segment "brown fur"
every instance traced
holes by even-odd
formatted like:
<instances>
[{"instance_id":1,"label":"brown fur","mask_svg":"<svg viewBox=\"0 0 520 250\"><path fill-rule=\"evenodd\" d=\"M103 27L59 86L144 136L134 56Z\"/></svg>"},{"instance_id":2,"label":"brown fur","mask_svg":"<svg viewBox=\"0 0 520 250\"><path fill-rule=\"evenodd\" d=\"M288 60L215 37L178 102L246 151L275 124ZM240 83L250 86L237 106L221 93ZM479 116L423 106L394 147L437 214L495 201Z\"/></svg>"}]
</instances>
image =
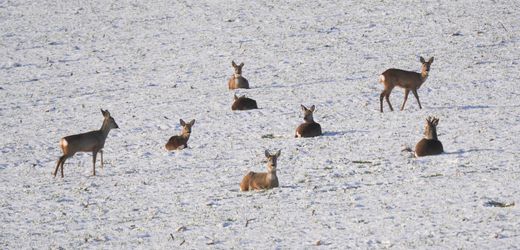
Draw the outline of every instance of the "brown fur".
<instances>
[{"instance_id":1,"label":"brown fur","mask_svg":"<svg viewBox=\"0 0 520 250\"><path fill-rule=\"evenodd\" d=\"M313 119L313 113L315 109L314 105L309 108L307 108L303 105L301 105L302 110L304 114L304 123L300 124L297 128L295 133L295 137L313 137L322 135L322 132L320 124L316 123Z\"/></svg>"},{"instance_id":2,"label":"brown fur","mask_svg":"<svg viewBox=\"0 0 520 250\"><path fill-rule=\"evenodd\" d=\"M419 141L416 145L415 149L415 153L416 157L431 155L437 155L443 153L443 147L442 143L438 140L436 128L440 119L433 117L428 117L426 120L424 138Z\"/></svg>"},{"instance_id":3,"label":"brown fur","mask_svg":"<svg viewBox=\"0 0 520 250\"><path fill-rule=\"evenodd\" d=\"M280 149L276 154L272 155L266 150L264 155L267 157L268 161L267 165L268 171L267 173L258 173L250 171L249 173L244 176L240 184L240 190L245 191L265 189L269 189L274 188L279 186L277 175L276 177L277 159L281 153Z\"/></svg>"},{"instance_id":4,"label":"brown fur","mask_svg":"<svg viewBox=\"0 0 520 250\"><path fill-rule=\"evenodd\" d=\"M166 149L170 151L172 150L183 149L188 147L187 143L191 134L191 129L195 122L195 120L191 120L189 123L185 123L182 119L180 119L180 123L182 127L183 127L180 135L176 135L171 137L168 141L165 146Z\"/></svg>"},{"instance_id":5,"label":"brown fur","mask_svg":"<svg viewBox=\"0 0 520 250\"><path fill-rule=\"evenodd\" d=\"M231 108L233 111L238 110L243 110L258 109L257 103L255 100L248 98L244 96L238 97L235 94L234 99L234 103L233 103Z\"/></svg>"},{"instance_id":6,"label":"brown fur","mask_svg":"<svg viewBox=\"0 0 520 250\"><path fill-rule=\"evenodd\" d=\"M422 65L421 73L392 68L387 70L380 75L380 83L384 84L384 89L380 95L380 112L383 112L383 98L385 98L389 106L391 111L393 111L393 108L390 102L389 98L390 94L395 86L398 86L405 89L404 100L400 110L403 110L408 97L410 90L413 93L418 103L420 110L422 108L417 91L426 80L429 74L430 66L433 62L434 58L432 57L426 62L423 57L420 57L420 61Z\"/></svg>"},{"instance_id":7,"label":"brown fur","mask_svg":"<svg viewBox=\"0 0 520 250\"><path fill-rule=\"evenodd\" d=\"M231 77L228 82L228 88L231 90L239 88L249 89L249 84L247 79L242 76L242 67L244 66L244 62L239 65L238 65L233 61L232 60L232 65L234 69L234 73Z\"/></svg>"},{"instance_id":8,"label":"brown fur","mask_svg":"<svg viewBox=\"0 0 520 250\"><path fill-rule=\"evenodd\" d=\"M107 137L110 130L119 128L117 124L108 111L109 110L101 110L104 117L102 127L98 130L91 131L86 133L79 134L63 137L60 141L60 146L62 150L63 154L59 159L53 175L56 176L61 166L61 177L64 178L64 164L67 159L73 156L77 152L92 152L93 158L93 175L96 176L95 165L97 153L99 152L101 157L101 167L103 167L103 152L102 150Z\"/></svg>"},{"instance_id":9,"label":"brown fur","mask_svg":"<svg viewBox=\"0 0 520 250\"><path fill-rule=\"evenodd\" d=\"M442 143L438 140L431 140L423 138L416 144L415 151L415 155L418 157L432 155L436 155L441 154L444 152Z\"/></svg>"}]
</instances>

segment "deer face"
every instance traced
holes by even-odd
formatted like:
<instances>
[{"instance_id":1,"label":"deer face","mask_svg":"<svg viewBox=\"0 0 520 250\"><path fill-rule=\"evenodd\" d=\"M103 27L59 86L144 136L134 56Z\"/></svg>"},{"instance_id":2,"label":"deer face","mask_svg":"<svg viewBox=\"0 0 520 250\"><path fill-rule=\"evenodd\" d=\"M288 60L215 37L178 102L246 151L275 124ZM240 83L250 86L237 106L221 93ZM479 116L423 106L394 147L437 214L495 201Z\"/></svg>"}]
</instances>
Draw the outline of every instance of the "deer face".
<instances>
[{"instance_id":1,"label":"deer face","mask_svg":"<svg viewBox=\"0 0 520 250\"><path fill-rule=\"evenodd\" d=\"M302 110L304 114L304 120L307 122L313 122L313 113L315 109L315 105L313 105L309 108L308 108L303 105L301 105Z\"/></svg>"},{"instance_id":2,"label":"deer face","mask_svg":"<svg viewBox=\"0 0 520 250\"><path fill-rule=\"evenodd\" d=\"M119 129L119 127L115 121L116 120L112 117L109 117L109 125L111 129Z\"/></svg>"},{"instance_id":3,"label":"deer face","mask_svg":"<svg viewBox=\"0 0 520 250\"><path fill-rule=\"evenodd\" d=\"M267 159L268 164L267 162L269 172L273 172L276 171L277 163L277 159L280 155L281 154L281 150L278 150L276 154L271 155L268 150L265 150L265 155Z\"/></svg>"},{"instance_id":4,"label":"deer face","mask_svg":"<svg viewBox=\"0 0 520 250\"><path fill-rule=\"evenodd\" d=\"M182 129L182 134L187 134L187 135L191 134L191 129L195 122L195 119L191 120L189 123L185 123L185 121L181 119L180 120L180 124L183 128Z\"/></svg>"},{"instance_id":5,"label":"deer face","mask_svg":"<svg viewBox=\"0 0 520 250\"><path fill-rule=\"evenodd\" d=\"M116 120L112 117L111 116L108 110L102 110L101 108L101 111L104 117L105 118L104 123L107 123L109 128L112 129L118 129L119 127L115 121Z\"/></svg>"},{"instance_id":6,"label":"deer face","mask_svg":"<svg viewBox=\"0 0 520 250\"><path fill-rule=\"evenodd\" d=\"M429 72L430 70L430 65L433 63L434 57L432 57L427 61L425 61L423 57L420 57L420 61L422 64L422 71L425 72Z\"/></svg>"},{"instance_id":7,"label":"deer face","mask_svg":"<svg viewBox=\"0 0 520 250\"><path fill-rule=\"evenodd\" d=\"M240 76L242 73L242 68L244 65L244 63L242 63L239 65L238 65L233 61L232 60L232 65L234 69L234 74L238 76Z\"/></svg>"}]
</instances>

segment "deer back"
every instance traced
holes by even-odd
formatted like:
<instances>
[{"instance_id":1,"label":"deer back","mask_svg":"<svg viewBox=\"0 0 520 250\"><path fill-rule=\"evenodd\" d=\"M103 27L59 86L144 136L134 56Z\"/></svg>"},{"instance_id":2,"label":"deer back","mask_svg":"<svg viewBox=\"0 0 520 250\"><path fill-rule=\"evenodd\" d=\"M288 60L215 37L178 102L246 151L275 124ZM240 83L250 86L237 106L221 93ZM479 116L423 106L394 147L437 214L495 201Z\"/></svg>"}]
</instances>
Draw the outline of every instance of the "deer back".
<instances>
[{"instance_id":1,"label":"deer back","mask_svg":"<svg viewBox=\"0 0 520 250\"><path fill-rule=\"evenodd\" d=\"M233 75L230 79L228 83L228 87L230 90L235 89L241 88L245 89L249 89L249 84L247 79L241 76L236 77L238 76Z\"/></svg>"},{"instance_id":2,"label":"deer back","mask_svg":"<svg viewBox=\"0 0 520 250\"><path fill-rule=\"evenodd\" d=\"M103 148L106 139L101 131L97 130L85 133L77 134L64 137L60 140L60 145L64 154L68 155L69 154L73 154L76 152L90 152L97 151Z\"/></svg>"},{"instance_id":3,"label":"deer back","mask_svg":"<svg viewBox=\"0 0 520 250\"><path fill-rule=\"evenodd\" d=\"M298 126L296 130L296 137L313 137L322 135L321 125L315 122L305 122Z\"/></svg>"},{"instance_id":4,"label":"deer back","mask_svg":"<svg viewBox=\"0 0 520 250\"><path fill-rule=\"evenodd\" d=\"M168 141L165 146L167 150L171 150L182 149L187 147L188 138L186 138L180 135L174 135L176 136L172 136Z\"/></svg>"},{"instance_id":5,"label":"deer back","mask_svg":"<svg viewBox=\"0 0 520 250\"><path fill-rule=\"evenodd\" d=\"M275 173L274 174L262 173L250 172L246 175L245 175L241 183L240 182L240 187L241 191L255 190L268 189L274 188L279 186L278 179Z\"/></svg>"},{"instance_id":6,"label":"deer back","mask_svg":"<svg viewBox=\"0 0 520 250\"><path fill-rule=\"evenodd\" d=\"M257 102L254 100L243 96L239 98L234 97L236 98L235 99L232 105L231 109L234 110L243 110L258 109Z\"/></svg>"},{"instance_id":7,"label":"deer back","mask_svg":"<svg viewBox=\"0 0 520 250\"><path fill-rule=\"evenodd\" d=\"M438 140L422 138L416 145L415 150L415 155L418 157L422 156L435 155L441 154L444 152L442 143Z\"/></svg>"},{"instance_id":8,"label":"deer back","mask_svg":"<svg viewBox=\"0 0 520 250\"><path fill-rule=\"evenodd\" d=\"M423 82L421 76L421 74L416 72L403 70L399 69L391 68L382 73L380 80L384 85L394 86L398 86L407 89L418 89Z\"/></svg>"}]
</instances>

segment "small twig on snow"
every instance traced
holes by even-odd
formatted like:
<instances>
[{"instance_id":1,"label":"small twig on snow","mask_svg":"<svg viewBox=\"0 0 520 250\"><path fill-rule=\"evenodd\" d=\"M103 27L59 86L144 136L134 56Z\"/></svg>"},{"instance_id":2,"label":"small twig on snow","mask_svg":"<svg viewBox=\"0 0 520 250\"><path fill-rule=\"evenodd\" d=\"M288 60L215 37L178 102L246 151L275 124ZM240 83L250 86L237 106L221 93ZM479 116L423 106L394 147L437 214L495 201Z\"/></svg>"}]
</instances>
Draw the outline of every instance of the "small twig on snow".
<instances>
[{"instance_id":1,"label":"small twig on snow","mask_svg":"<svg viewBox=\"0 0 520 250\"><path fill-rule=\"evenodd\" d=\"M254 218L252 219L247 219L246 222L245 227L247 227L250 221L253 221L257 219Z\"/></svg>"}]
</instances>

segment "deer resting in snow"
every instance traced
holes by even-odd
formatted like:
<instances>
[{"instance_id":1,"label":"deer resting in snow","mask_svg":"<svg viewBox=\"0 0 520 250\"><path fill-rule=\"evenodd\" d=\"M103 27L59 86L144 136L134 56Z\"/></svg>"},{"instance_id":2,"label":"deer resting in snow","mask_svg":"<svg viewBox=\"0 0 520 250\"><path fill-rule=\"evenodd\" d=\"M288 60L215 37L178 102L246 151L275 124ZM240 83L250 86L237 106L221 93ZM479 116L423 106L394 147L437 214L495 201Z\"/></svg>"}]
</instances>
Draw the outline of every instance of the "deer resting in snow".
<instances>
[{"instance_id":1,"label":"deer resting in snow","mask_svg":"<svg viewBox=\"0 0 520 250\"><path fill-rule=\"evenodd\" d=\"M103 148L107 137L111 129L115 129L119 128L113 117L112 118L108 110L101 110L104 117L104 120L100 129L80 134L72 135L64 137L60 140L60 146L64 154L59 159L53 175L56 176L61 166L61 177L64 178L64 164L67 159L71 157L77 152L92 152L93 160L93 175L96 176L95 166L97 153L100 152L101 160L101 167L103 167Z\"/></svg>"},{"instance_id":2,"label":"deer resting in snow","mask_svg":"<svg viewBox=\"0 0 520 250\"><path fill-rule=\"evenodd\" d=\"M277 158L281 155L281 150L278 150L276 154L271 155L268 150L265 150L265 155L267 158L267 166L268 172L260 173L250 171L249 173L244 176L240 184L240 190L245 191L265 189L269 189L274 188L279 186L278 178L276 174L277 164Z\"/></svg>"},{"instance_id":3,"label":"deer resting in snow","mask_svg":"<svg viewBox=\"0 0 520 250\"><path fill-rule=\"evenodd\" d=\"M442 143L438 140L437 135L436 128L440 119L433 117L428 117L426 120L424 135L424 138L419 141L416 145L415 150L415 156L417 157L431 155L437 155L443 153L443 147Z\"/></svg>"},{"instance_id":4,"label":"deer resting in snow","mask_svg":"<svg viewBox=\"0 0 520 250\"><path fill-rule=\"evenodd\" d=\"M395 86L398 86L405 89L404 96L404 100L400 109L403 110L408 97L411 90L416 99L421 110L422 108L417 91L426 80L429 74L430 66L433 62L434 58L432 57L426 62L423 57L420 57L420 61L422 65L421 73L392 68L387 70L380 75L379 81L384 85L384 89L380 95L380 112L383 112L383 98L385 98L389 106L391 111L393 111L393 108L390 102L389 98L390 94Z\"/></svg>"},{"instance_id":5,"label":"deer resting in snow","mask_svg":"<svg viewBox=\"0 0 520 250\"><path fill-rule=\"evenodd\" d=\"M242 76L242 67L244 66L244 62L239 65L238 65L233 61L232 60L232 65L234 69L234 73L231 78L230 78L228 83L228 87L230 90L240 88L249 89L249 84L247 79Z\"/></svg>"},{"instance_id":6,"label":"deer resting in snow","mask_svg":"<svg viewBox=\"0 0 520 250\"><path fill-rule=\"evenodd\" d=\"M298 126L295 133L295 137L313 137L322 135L322 132L320 124L315 122L313 119L313 113L315 110L315 105L313 105L309 108L308 108L303 105L301 105L302 110L304 114L304 120L305 122Z\"/></svg>"},{"instance_id":7,"label":"deer resting in snow","mask_svg":"<svg viewBox=\"0 0 520 250\"><path fill-rule=\"evenodd\" d=\"M188 123L184 123L186 122L180 118L180 125L182 126L182 130L180 135L176 135L171 137L168 141L165 146L166 149L171 151L172 150L187 148L188 147L187 143L189 139L191 133L191 129L195 122L195 118Z\"/></svg>"},{"instance_id":8,"label":"deer resting in snow","mask_svg":"<svg viewBox=\"0 0 520 250\"><path fill-rule=\"evenodd\" d=\"M245 95L243 95L239 97L235 94L234 97L234 101L231 108L233 111L238 110L243 110L258 109L257 102L254 100L250 98L245 97Z\"/></svg>"}]
</instances>

